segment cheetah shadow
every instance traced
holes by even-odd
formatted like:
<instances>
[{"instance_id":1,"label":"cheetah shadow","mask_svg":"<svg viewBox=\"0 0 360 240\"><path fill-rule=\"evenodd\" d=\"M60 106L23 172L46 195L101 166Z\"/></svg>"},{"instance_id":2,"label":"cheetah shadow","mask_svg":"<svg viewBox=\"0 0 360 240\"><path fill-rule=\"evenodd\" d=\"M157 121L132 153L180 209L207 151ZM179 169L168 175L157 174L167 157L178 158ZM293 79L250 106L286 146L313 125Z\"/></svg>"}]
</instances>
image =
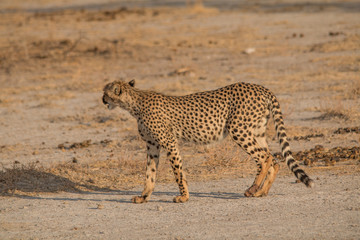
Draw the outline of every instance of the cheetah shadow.
<instances>
[{"instance_id":1,"label":"cheetah shadow","mask_svg":"<svg viewBox=\"0 0 360 240\"><path fill-rule=\"evenodd\" d=\"M133 204L131 200L133 196L137 196L141 195L141 191L134 191L112 190L107 190L103 191L83 191L71 192L77 195L76 197L72 196L65 197L49 196L33 196L18 194L14 194L11 196L19 198L33 200L50 200L61 201L76 202L80 201L103 202L112 202L126 204ZM218 192L190 192L190 201L196 201L197 198L202 198L232 200L241 199L246 197L240 193ZM154 192L152 199L149 200L149 203L173 203L172 198L178 195L177 191L172 192L168 191L169 192Z\"/></svg>"},{"instance_id":2,"label":"cheetah shadow","mask_svg":"<svg viewBox=\"0 0 360 240\"><path fill-rule=\"evenodd\" d=\"M190 196L190 201L202 198L216 199L233 200L245 198L245 196L241 193L220 192L200 192L196 191L198 192L189 192ZM159 191L161 192L155 192L154 191L153 196L157 198L166 197L166 200L162 199L158 199L150 200L150 202L172 202L172 198L180 194L176 191L172 192L163 192Z\"/></svg>"},{"instance_id":3,"label":"cheetah shadow","mask_svg":"<svg viewBox=\"0 0 360 240\"><path fill-rule=\"evenodd\" d=\"M70 201L90 201L99 202L103 201L123 203L132 203L131 201L132 197L141 195L141 191L135 190L115 190L107 188L102 188L89 184L81 184L74 182L67 178L50 173L46 171L42 168L37 166L27 166L19 165L8 169L4 168L0 170L0 196L7 196L28 199ZM240 199L244 197L241 193L218 192L202 192L197 191L193 192L190 192L190 199L203 198L226 199ZM172 202L173 197L179 194L177 190L172 191L155 191L153 194L153 198L148 202ZM68 197L60 196L42 196L43 193L51 193L55 194L62 193L66 194L69 193L74 194Z\"/></svg>"}]
</instances>

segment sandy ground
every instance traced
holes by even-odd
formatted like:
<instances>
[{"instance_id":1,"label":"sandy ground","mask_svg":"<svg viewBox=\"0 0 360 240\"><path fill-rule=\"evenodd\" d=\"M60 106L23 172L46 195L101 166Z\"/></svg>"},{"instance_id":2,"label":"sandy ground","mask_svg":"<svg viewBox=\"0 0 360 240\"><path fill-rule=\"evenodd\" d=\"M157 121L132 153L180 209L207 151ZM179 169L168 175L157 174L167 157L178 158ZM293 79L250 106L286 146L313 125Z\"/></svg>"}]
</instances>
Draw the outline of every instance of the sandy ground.
<instances>
[{"instance_id":1,"label":"sandy ground","mask_svg":"<svg viewBox=\"0 0 360 240\"><path fill-rule=\"evenodd\" d=\"M49 194L32 197L15 197L1 200L0 215L1 227L0 238L5 239L160 239L343 239L358 239L360 235L359 230L360 206L359 199L360 195L359 176L340 176L333 174L320 175L315 189L309 190L305 188L300 184L295 184L292 177L279 177L269 196L264 198L245 198L241 193L253 179L212 181L191 184L191 200L185 204L172 204L172 197L177 194L177 188L173 185L158 185L157 190L151 201L147 204L135 205L130 202L130 197L141 192L141 187L130 191L96 192L56 194Z\"/></svg>"},{"instance_id":2,"label":"sandy ground","mask_svg":"<svg viewBox=\"0 0 360 240\"><path fill-rule=\"evenodd\" d=\"M359 202L360 142L360 4L356 1L302 1L298 0L238 1L205 1L206 7L185 7L185 1L108 1L82 0L76 2L63 0L0 1L0 239L64 239L68 238L121 239L135 238L184 239L282 238L289 239L358 239L360 230ZM129 204L131 197L141 191L144 174L145 148L138 136L135 121L123 110L108 111L101 101L103 85L115 79L129 80L135 78L138 88L157 91L171 95L183 95L198 91L214 89L240 81L262 84L279 96L291 145L297 159L316 181L317 187L312 191L297 183L283 164L268 198L243 198L242 193L251 184L255 169L253 161L228 139L209 147L180 143L192 196L187 204L174 204L170 201L177 191L169 165L161 158L157 189L152 201L142 206ZM279 145L274 137L273 125L269 123L268 140L272 153L280 152Z\"/></svg>"}]
</instances>

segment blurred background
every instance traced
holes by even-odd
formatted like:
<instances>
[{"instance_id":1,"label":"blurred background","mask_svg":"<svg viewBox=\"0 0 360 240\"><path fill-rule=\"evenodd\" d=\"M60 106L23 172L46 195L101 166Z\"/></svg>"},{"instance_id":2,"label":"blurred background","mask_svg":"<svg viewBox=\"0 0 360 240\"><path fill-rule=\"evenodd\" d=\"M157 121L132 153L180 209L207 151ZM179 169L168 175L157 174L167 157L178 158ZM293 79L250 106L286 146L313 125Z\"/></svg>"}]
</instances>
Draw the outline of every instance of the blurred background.
<instances>
[{"instance_id":1,"label":"blurred background","mask_svg":"<svg viewBox=\"0 0 360 240\"><path fill-rule=\"evenodd\" d=\"M240 81L260 84L272 90L280 100L291 145L298 160L310 167L309 171L322 171L323 167L330 167L333 171L357 173L359 168L360 86L360 2L350 0L307 1L295 0L237 1L228 0L218 1L164 1L36 0L32 1L14 0L1 0L0 8L0 160L2 168L0 186L1 193L69 190L82 187L89 188L124 189L143 183L145 146L138 136L136 122L127 112L119 109L109 112L101 101L103 85L117 79L127 80L136 79L136 87L172 95L183 95L217 88ZM228 139L215 146L207 147L181 143L186 168L190 181L251 176L255 173L255 163ZM174 181L168 165L162 157L159 182ZM273 153L280 151L271 122L267 136ZM290 174L285 170L280 174Z\"/></svg>"}]
</instances>

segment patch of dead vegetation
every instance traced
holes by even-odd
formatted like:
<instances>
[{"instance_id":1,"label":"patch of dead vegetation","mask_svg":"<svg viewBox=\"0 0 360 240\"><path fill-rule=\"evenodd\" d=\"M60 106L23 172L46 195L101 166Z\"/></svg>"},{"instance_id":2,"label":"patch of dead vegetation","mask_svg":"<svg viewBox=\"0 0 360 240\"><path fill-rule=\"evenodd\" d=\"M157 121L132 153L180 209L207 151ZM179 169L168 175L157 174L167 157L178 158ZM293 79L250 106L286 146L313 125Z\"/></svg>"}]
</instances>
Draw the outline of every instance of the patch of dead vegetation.
<instances>
[{"instance_id":1,"label":"patch of dead vegetation","mask_svg":"<svg viewBox=\"0 0 360 240\"><path fill-rule=\"evenodd\" d=\"M116 9L112 10L96 11L97 12L92 11L88 11L86 14L85 19L87 21L108 21L115 20L118 18L124 18L130 15L140 16L144 16L147 14L154 16L155 16L159 15L159 11L153 11L150 9L129 9L125 7L123 7Z\"/></svg>"},{"instance_id":2,"label":"patch of dead vegetation","mask_svg":"<svg viewBox=\"0 0 360 240\"><path fill-rule=\"evenodd\" d=\"M332 99L326 102L320 102L320 106L319 107L309 108L307 110L322 113L318 116L309 118L303 120L312 121L310 120L325 121L329 121L333 120L342 121L348 122L346 121L354 121L356 122L359 116L358 107L356 103L349 104L342 99L336 101L336 103L334 99Z\"/></svg>"},{"instance_id":3,"label":"patch of dead vegetation","mask_svg":"<svg viewBox=\"0 0 360 240\"><path fill-rule=\"evenodd\" d=\"M355 133L359 133L360 135L360 127L347 127L343 128L339 128L333 132L335 133L333 134L340 134Z\"/></svg>"},{"instance_id":4,"label":"patch of dead vegetation","mask_svg":"<svg viewBox=\"0 0 360 240\"><path fill-rule=\"evenodd\" d=\"M349 115L342 112L331 109L329 109L324 113L317 117L311 118L311 120L329 120L336 119L349 120Z\"/></svg>"},{"instance_id":5,"label":"patch of dead vegetation","mask_svg":"<svg viewBox=\"0 0 360 240\"><path fill-rule=\"evenodd\" d=\"M349 148L341 147L337 147L329 149L325 148L320 145L318 145L313 148L309 150L302 151L294 153L294 157L297 161L302 162L306 165L313 165L313 164L329 166L333 166L341 162L351 161L356 164L355 167L360 172L360 147L353 147ZM279 153L276 154L278 158Z\"/></svg>"},{"instance_id":6,"label":"patch of dead vegetation","mask_svg":"<svg viewBox=\"0 0 360 240\"><path fill-rule=\"evenodd\" d=\"M92 140L90 139L79 142L72 143L66 142L58 145L58 148L64 151L67 150L72 150L76 149L87 148L93 145L100 145L103 147L108 147L121 146L119 145L121 144L114 140L108 139L100 140L102 141L92 143Z\"/></svg>"},{"instance_id":7,"label":"patch of dead vegetation","mask_svg":"<svg viewBox=\"0 0 360 240\"><path fill-rule=\"evenodd\" d=\"M225 139L223 142L215 147L207 148L205 147L204 161L200 165L195 167L195 169L200 175L194 180L206 180L207 178L214 179L220 179L229 176L245 177L255 173L254 161L239 147L229 139Z\"/></svg>"},{"instance_id":8,"label":"patch of dead vegetation","mask_svg":"<svg viewBox=\"0 0 360 240\"><path fill-rule=\"evenodd\" d=\"M360 35L356 34L353 34L348 36L341 40L334 41L330 41L325 43L321 43L312 45L309 50L311 52L317 52L326 53L340 51L351 51L356 50L360 48Z\"/></svg>"},{"instance_id":9,"label":"patch of dead vegetation","mask_svg":"<svg viewBox=\"0 0 360 240\"><path fill-rule=\"evenodd\" d=\"M308 141L313 138L321 138L325 136L323 133L319 133L321 134L312 134L301 136L294 136L293 138L289 138L289 140L293 140L297 141L300 140L304 140Z\"/></svg>"},{"instance_id":10,"label":"patch of dead vegetation","mask_svg":"<svg viewBox=\"0 0 360 240\"><path fill-rule=\"evenodd\" d=\"M346 92L344 97L349 99L359 99L360 97L360 81L357 81L351 88L348 88ZM358 79L360 80L360 78Z\"/></svg>"}]
</instances>

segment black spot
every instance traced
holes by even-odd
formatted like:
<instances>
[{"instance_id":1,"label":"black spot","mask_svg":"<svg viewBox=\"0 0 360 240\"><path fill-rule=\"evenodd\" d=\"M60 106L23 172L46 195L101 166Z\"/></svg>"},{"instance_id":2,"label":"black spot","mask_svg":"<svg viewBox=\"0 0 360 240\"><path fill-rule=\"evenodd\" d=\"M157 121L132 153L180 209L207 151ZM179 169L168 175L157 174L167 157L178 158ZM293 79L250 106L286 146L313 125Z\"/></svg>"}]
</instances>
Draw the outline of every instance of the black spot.
<instances>
[{"instance_id":1,"label":"black spot","mask_svg":"<svg viewBox=\"0 0 360 240\"><path fill-rule=\"evenodd\" d=\"M283 146L282 147L282 151L286 150L284 149L288 147L289 147L289 143L288 142L284 142Z\"/></svg>"},{"instance_id":2,"label":"black spot","mask_svg":"<svg viewBox=\"0 0 360 240\"><path fill-rule=\"evenodd\" d=\"M293 159L289 159L287 165L289 166L293 164L294 162L295 164L295 160ZM288 150L284 155L285 155L286 158L286 154L289 155L290 155Z\"/></svg>"},{"instance_id":3,"label":"black spot","mask_svg":"<svg viewBox=\"0 0 360 240\"><path fill-rule=\"evenodd\" d=\"M308 176L303 172L303 174L300 178L301 182L307 183L309 180Z\"/></svg>"}]
</instances>

